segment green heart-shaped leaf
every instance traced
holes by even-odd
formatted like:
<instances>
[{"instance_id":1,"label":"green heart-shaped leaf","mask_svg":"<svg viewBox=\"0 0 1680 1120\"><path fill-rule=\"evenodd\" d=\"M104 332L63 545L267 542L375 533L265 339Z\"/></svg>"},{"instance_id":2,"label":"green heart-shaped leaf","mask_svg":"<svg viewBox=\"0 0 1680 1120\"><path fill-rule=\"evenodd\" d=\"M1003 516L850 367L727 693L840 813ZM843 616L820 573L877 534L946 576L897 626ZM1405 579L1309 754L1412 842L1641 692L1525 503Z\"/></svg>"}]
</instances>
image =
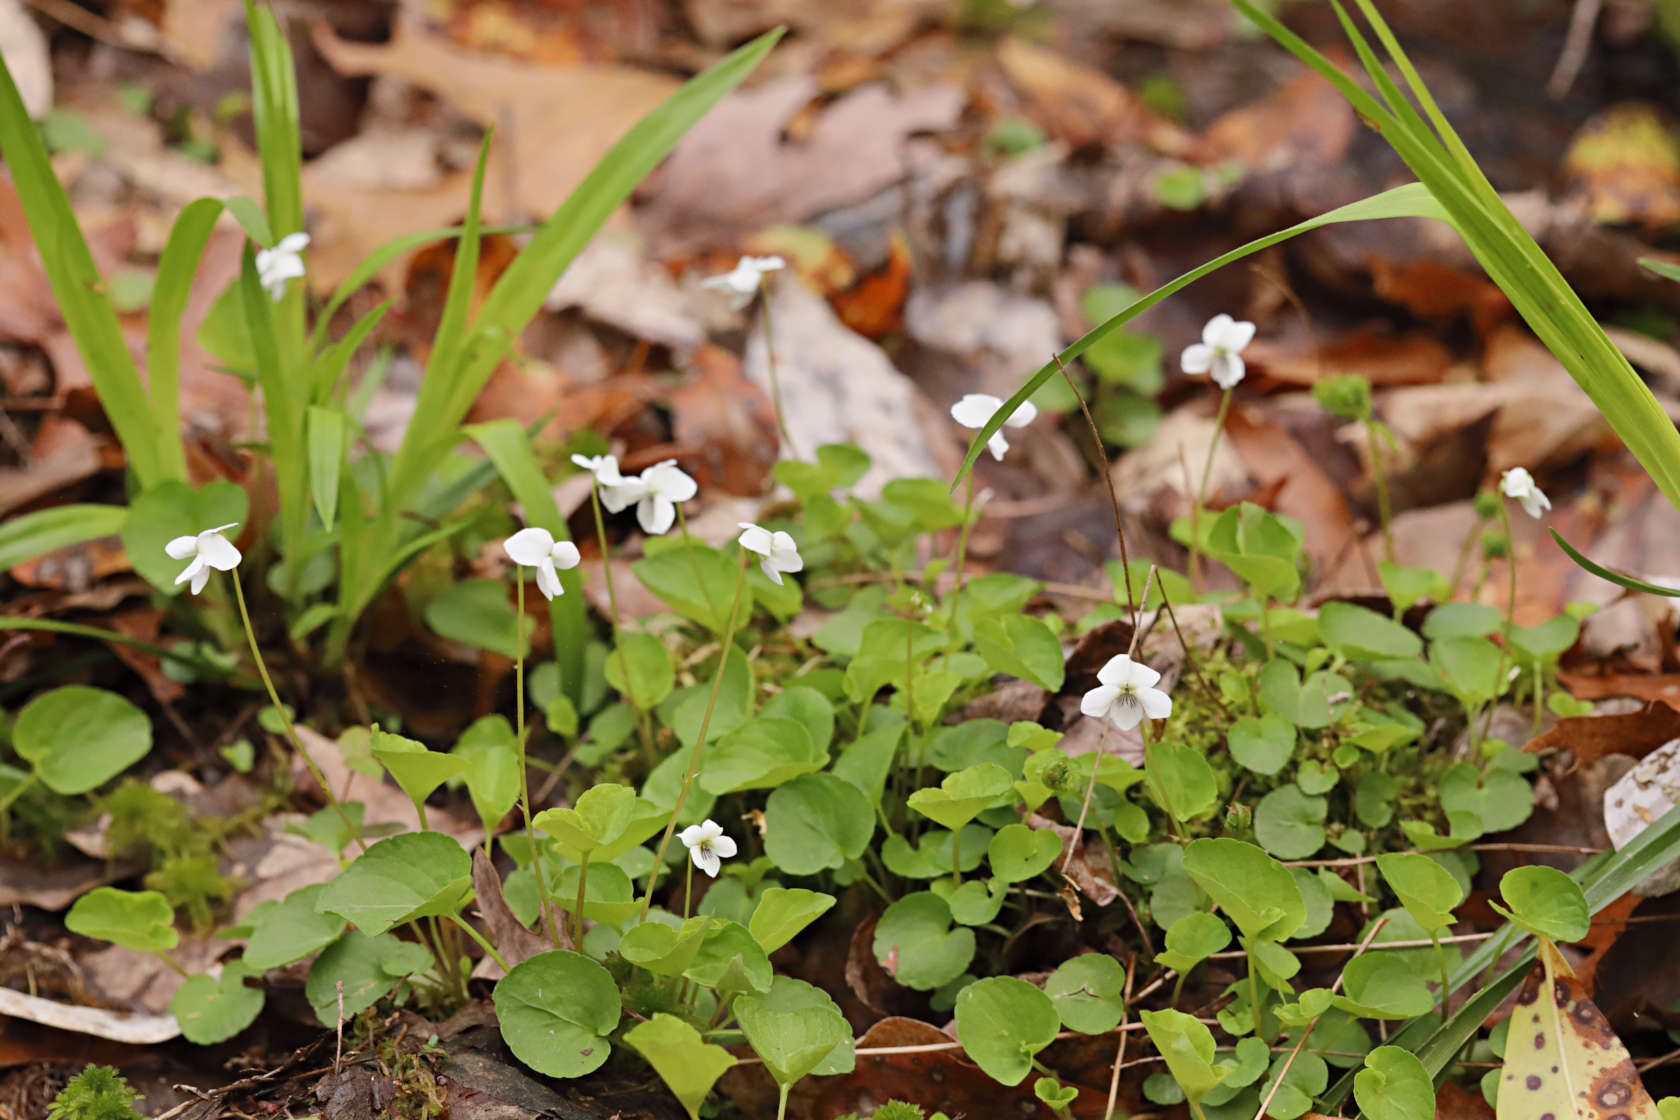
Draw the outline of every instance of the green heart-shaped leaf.
<instances>
[{"instance_id":1,"label":"green heart-shaped leaf","mask_svg":"<svg viewBox=\"0 0 1680 1120\"><path fill-rule=\"evenodd\" d=\"M503 1039L515 1056L532 1069L552 1077L575 1078L592 1072L606 1061L611 1049L608 1037L621 1020L622 1007L618 984L603 966L580 953L561 950L536 955L515 966L494 988L493 998Z\"/></svg>"},{"instance_id":2,"label":"green heart-shaped leaf","mask_svg":"<svg viewBox=\"0 0 1680 1120\"><path fill-rule=\"evenodd\" d=\"M99 887L79 897L64 918L65 926L72 932L123 946L141 952L161 952L174 948L180 939L173 925L174 913L166 897L160 892L152 890L137 892L110 887Z\"/></svg>"}]
</instances>

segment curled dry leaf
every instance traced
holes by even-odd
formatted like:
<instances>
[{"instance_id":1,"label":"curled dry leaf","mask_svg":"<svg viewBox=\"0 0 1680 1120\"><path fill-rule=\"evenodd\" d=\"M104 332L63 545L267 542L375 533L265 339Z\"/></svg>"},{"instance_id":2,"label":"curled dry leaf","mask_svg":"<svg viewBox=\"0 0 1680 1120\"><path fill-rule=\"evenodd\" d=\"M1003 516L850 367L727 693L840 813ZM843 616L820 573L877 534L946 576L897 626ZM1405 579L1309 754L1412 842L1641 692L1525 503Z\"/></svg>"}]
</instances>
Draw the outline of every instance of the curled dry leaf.
<instances>
[{"instance_id":1,"label":"curled dry leaf","mask_svg":"<svg viewBox=\"0 0 1680 1120\"><path fill-rule=\"evenodd\" d=\"M477 909L494 944L508 965L514 967L533 956L552 950L556 946L549 938L521 923L508 906L503 895L501 878L481 847L473 853L472 877ZM495 980L506 974L494 959L486 955L473 970L473 976ZM550 903L548 916L560 936L560 948L574 948L564 918Z\"/></svg>"},{"instance_id":2,"label":"curled dry leaf","mask_svg":"<svg viewBox=\"0 0 1680 1120\"><path fill-rule=\"evenodd\" d=\"M1570 751L1574 759L1566 773L1610 753L1642 758L1680 736L1680 712L1666 702L1658 700L1637 711L1613 715L1567 717L1559 720L1553 728L1525 745L1525 752L1536 753L1560 749Z\"/></svg>"}]
</instances>

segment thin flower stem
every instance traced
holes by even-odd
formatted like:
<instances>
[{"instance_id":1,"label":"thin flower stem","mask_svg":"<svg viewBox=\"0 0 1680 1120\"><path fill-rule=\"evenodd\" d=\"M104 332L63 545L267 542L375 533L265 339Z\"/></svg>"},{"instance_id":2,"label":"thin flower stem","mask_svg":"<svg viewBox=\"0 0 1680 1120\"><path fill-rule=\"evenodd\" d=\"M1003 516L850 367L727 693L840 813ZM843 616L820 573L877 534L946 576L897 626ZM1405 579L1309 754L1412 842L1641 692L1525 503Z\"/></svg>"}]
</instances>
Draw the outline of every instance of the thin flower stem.
<instances>
[{"instance_id":1,"label":"thin flower stem","mask_svg":"<svg viewBox=\"0 0 1680 1120\"><path fill-rule=\"evenodd\" d=\"M780 387L772 326L771 300L766 280L764 294L760 301L767 365L772 401L779 433L788 458L797 460L801 457L786 427Z\"/></svg>"},{"instance_id":2,"label":"thin flower stem","mask_svg":"<svg viewBox=\"0 0 1680 1120\"><path fill-rule=\"evenodd\" d=\"M1494 696L1488 706L1488 716L1480 736L1476 733L1473 721L1470 729L1470 744L1473 750L1477 748L1491 726L1494 712L1499 696L1503 694L1506 683L1507 661L1511 643L1517 595L1517 569L1514 540L1506 501L1502 495L1499 505L1500 522L1506 541L1506 558L1508 570L1508 591L1505 615L1505 628L1502 638L1494 683Z\"/></svg>"},{"instance_id":3,"label":"thin flower stem","mask_svg":"<svg viewBox=\"0 0 1680 1120\"><path fill-rule=\"evenodd\" d=\"M1138 628L1143 601L1133 595L1129 557L1116 487L1101 433L1089 408L1087 401L1058 355L1053 355L1058 368L1079 404L1092 438L1094 447L1100 462L1115 524L1121 560L1122 576L1134 631Z\"/></svg>"},{"instance_id":4,"label":"thin flower stem","mask_svg":"<svg viewBox=\"0 0 1680 1120\"><path fill-rule=\"evenodd\" d=\"M1198 485L1197 496L1191 508L1191 538L1189 560L1192 588L1200 594L1201 588L1201 574L1200 559L1201 549L1200 514L1205 502L1218 444L1226 419L1235 388L1228 388L1223 391L1216 415L1214 432L1210 440L1202 475Z\"/></svg>"},{"instance_id":5,"label":"thin flower stem","mask_svg":"<svg viewBox=\"0 0 1680 1120\"><path fill-rule=\"evenodd\" d=\"M1456 559L1451 576L1447 595L1449 599L1455 596L1466 572L1471 555L1480 536L1485 521L1478 516L1466 536Z\"/></svg>"},{"instance_id":6,"label":"thin flower stem","mask_svg":"<svg viewBox=\"0 0 1680 1120\"><path fill-rule=\"evenodd\" d=\"M304 761L312 776L360 849L365 852L367 848L359 827L351 818L340 801L336 797L324 775L303 744L292 721L279 698L256 639L240 581L236 571L230 574L242 623L249 647L274 711L284 727L295 750Z\"/></svg>"},{"instance_id":7,"label":"thin flower stem","mask_svg":"<svg viewBox=\"0 0 1680 1120\"><path fill-rule=\"evenodd\" d=\"M522 573L516 569L515 681L516 685L516 746L520 785L520 808L526 835L531 844L540 909L544 924L556 949L562 946L551 910L540 848L532 823L526 750L524 689L524 581Z\"/></svg>"},{"instance_id":8,"label":"thin flower stem","mask_svg":"<svg viewBox=\"0 0 1680 1120\"><path fill-rule=\"evenodd\" d=\"M448 915L448 920L464 932L483 949L490 958L506 972L511 971L511 967L494 946L469 924L465 922L457 915Z\"/></svg>"},{"instance_id":9,"label":"thin flower stem","mask_svg":"<svg viewBox=\"0 0 1680 1120\"><path fill-rule=\"evenodd\" d=\"M614 587L610 549L605 532L598 482L592 475L591 488L591 503L602 562L603 580L607 591L615 652L622 646L622 632L619 608ZM645 758L650 770L657 762L653 738L647 715L637 697L633 693L628 696L635 714L639 738L642 744Z\"/></svg>"},{"instance_id":10,"label":"thin flower stem","mask_svg":"<svg viewBox=\"0 0 1680 1120\"><path fill-rule=\"evenodd\" d=\"M955 635L958 604L963 589L966 552L973 519L972 515L975 489L974 473L971 469L967 474L965 500L955 557L955 584L951 598L948 627L948 637ZM949 642L947 642L941 665L949 652Z\"/></svg>"},{"instance_id":11,"label":"thin flower stem","mask_svg":"<svg viewBox=\"0 0 1680 1120\"><path fill-rule=\"evenodd\" d=\"M1093 751L1092 772L1081 806L1081 810L1068 844L1068 849L1063 861L1061 869L1062 875L1066 874L1083 829L1093 795L1103 750L1112 722L1105 714L1102 718L1102 729L1096 749Z\"/></svg>"},{"instance_id":12,"label":"thin flower stem","mask_svg":"<svg viewBox=\"0 0 1680 1120\"><path fill-rule=\"evenodd\" d=\"M581 947L583 943L583 912L585 903L587 875L590 853L586 850L579 866L579 881L572 919L573 923L573 946Z\"/></svg>"},{"instance_id":13,"label":"thin flower stem","mask_svg":"<svg viewBox=\"0 0 1680 1120\"><path fill-rule=\"evenodd\" d=\"M657 848L640 913L640 920L645 920L650 909L652 897L671 837L675 831L685 801L698 769L699 762L731 653L746 575L747 553L740 550L737 579L728 622L720 647L719 662L679 794Z\"/></svg>"},{"instance_id":14,"label":"thin flower stem","mask_svg":"<svg viewBox=\"0 0 1680 1120\"><path fill-rule=\"evenodd\" d=\"M1392 509L1377 421L1369 417L1365 421L1369 439L1373 479L1377 497L1380 526L1386 559L1392 564L1397 563L1396 554L1392 531Z\"/></svg>"},{"instance_id":15,"label":"thin flower stem","mask_svg":"<svg viewBox=\"0 0 1680 1120\"><path fill-rule=\"evenodd\" d=\"M693 858L688 858L685 862L685 875L683 917L684 921L688 920L692 894Z\"/></svg>"}]
</instances>

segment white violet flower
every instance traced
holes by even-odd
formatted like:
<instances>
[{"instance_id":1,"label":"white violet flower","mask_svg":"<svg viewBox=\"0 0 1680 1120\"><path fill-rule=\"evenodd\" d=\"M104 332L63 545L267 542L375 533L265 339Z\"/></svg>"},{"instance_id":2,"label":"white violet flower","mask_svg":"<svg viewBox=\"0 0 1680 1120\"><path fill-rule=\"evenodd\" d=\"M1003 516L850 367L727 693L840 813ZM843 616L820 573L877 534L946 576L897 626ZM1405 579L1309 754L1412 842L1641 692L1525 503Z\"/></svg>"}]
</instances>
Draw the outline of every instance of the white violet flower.
<instances>
[{"instance_id":1,"label":"white violet flower","mask_svg":"<svg viewBox=\"0 0 1680 1120\"><path fill-rule=\"evenodd\" d=\"M537 587L547 600L551 600L564 593L557 570L567 570L577 567L580 561L580 554L575 544L567 540L557 541L547 530L540 527L527 527L503 541L504 552L518 565L537 568Z\"/></svg>"},{"instance_id":2,"label":"white violet flower","mask_svg":"<svg viewBox=\"0 0 1680 1120\"><path fill-rule=\"evenodd\" d=\"M720 869L722 859L735 856L737 849L735 841L724 833L722 827L710 819L688 827L679 832L679 838L687 849L694 865L710 877L716 877Z\"/></svg>"},{"instance_id":3,"label":"white violet flower","mask_svg":"<svg viewBox=\"0 0 1680 1120\"><path fill-rule=\"evenodd\" d=\"M199 533L175 538L165 544L166 555L177 560L192 560L174 581L177 585L190 580L190 592L195 595L201 592L208 581L211 569L231 572L242 560L241 552L222 534L227 530L236 527L238 523L228 523Z\"/></svg>"},{"instance_id":4,"label":"white violet flower","mask_svg":"<svg viewBox=\"0 0 1680 1120\"><path fill-rule=\"evenodd\" d=\"M579 454L572 454L571 461L577 466L593 475L597 484L602 487L622 485L626 482L620 471L616 456L612 454L596 456L586 456Z\"/></svg>"},{"instance_id":5,"label":"white violet flower","mask_svg":"<svg viewBox=\"0 0 1680 1120\"><path fill-rule=\"evenodd\" d=\"M960 425L973 430L983 429L1006 402L992 395L971 393L962 397L950 410L952 416ZM1024 401L1004 422L1005 427L1021 428L1031 424L1037 415L1036 406L1030 401ZM1009 446L1001 428L988 439L987 446L995 460L1001 461Z\"/></svg>"},{"instance_id":6,"label":"white violet flower","mask_svg":"<svg viewBox=\"0 0 1680 1120\"><path fill-rule=\"evenodd\" d=\"M737 540L742 548L761 557L760 566L765 576L778 585L783 585L782 573L802 571L803 562L793 538L785 531L772 532L755 523L739 523L742 531Z\"/></svg>"},{"instance_id":7,"label":"white violet flower","mask_svg":"<svg viewBox=\"0 0 1680 1120\"><path fill-rule=\"evenodd\" d=\"M287 281L305 276L305 267L300 253L311 243L308 233L297 232L280 239L272 248L259 250L255 257L255 265L261 285L276 303L284 297Z\"/></svg>"},{"instance_id":8,"label":"white violet flower","mask_svg":"<svg viewBox=\"0 0 1680 1120\"><path fill-rule=\"evenodd\" d=\"M785 269L786 263L781 256L752 257L743 255L732 270L726 273L710 277L702 281L702 287L726 291L730 296L730 305L733 310L741 310L749 304L761 286L765 273Z\"/></svg>"},{"instance_id":9,"label":"white violet flower","mask_svg":"<svg viewBox=\"0 0 1680 1120\"><path fill-rule=\"evenodd\" d=\"M1210 374L1215 383L1228 391L1244 379L1246 367L1240 353L1253 340L1256 328L1254 323L1234 320L1229 314L1218 314L1204 326L1201 343L1191 345L1183 351L1181 359L1182 369L1189 374Z\"/></svg>"},{"instance_id":10,"label":"white violet flower","mask_svg":"<svg viewBox=\"0 0 1680 1120\"><path fill-rule=\"evenodd\" d=\"M1130 730L1146 719L1164 719L1171 715L1172 703L1168 693L1155 687L1162 674L1124 654L1111 658L1098 673L1099 686L1083 695L1080 709L1085 715L1097 718L1107 718L1122 731Z\"/></svg>"},{"instance_id":11,"label":"white violet flower","mask_svg":"<svg viewBox=\"0 0 1680 1120\"><path fill-rule=\"evenodd\" d=\"M677 504L691 499L697 494L697 484L693 478L676 466L676 459L669 459L648 467L636 478L621 478L617 483L607 482L600 472L596 476L602 487L601 501L614 514L635 503L638 522L645 533L656 535L667 533L675 521Z\"/></svg>"},{"instance_id":12,"label":"white violet flower","mask_svg":"<svg viewBox=\"0 0 1680 1120\"><path fill-rule=\"evenodd\" d=\"M1543 513L1551 509L1551 503L1549 499L1537 485L1529 471L1522 467L1515 467L1504 472L1501 482L1501 488L1504 495L1521 503L1526 513L1537 519L1541 518Z\"/></svg>"}]
</instances>

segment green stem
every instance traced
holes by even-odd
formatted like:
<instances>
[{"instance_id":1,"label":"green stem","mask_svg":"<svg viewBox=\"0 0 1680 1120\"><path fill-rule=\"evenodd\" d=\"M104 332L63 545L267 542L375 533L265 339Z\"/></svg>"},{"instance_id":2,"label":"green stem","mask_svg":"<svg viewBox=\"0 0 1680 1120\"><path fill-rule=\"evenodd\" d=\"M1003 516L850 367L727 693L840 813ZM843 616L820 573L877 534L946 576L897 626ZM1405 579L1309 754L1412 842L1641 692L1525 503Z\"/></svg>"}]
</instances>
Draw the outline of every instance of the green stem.
<instances>
[{"instance_id":1,"label":"green stem","mask_svg":"<svg viewBox=\"0 0 1680 1120\"><path fill-rule=\"evenodd\" d=\"M1450 580L1447 596L1449 600L1455 596L1464 577L1471 556L1480 537L1484 520L1479 516L1466 536L1456 559Z\"/></svg>"},{"instance_id":2,"label":"green stem","mask_svg":"<svg viewBox=\"0 0 1680 1120\"><path fill-rule=\"evenodd\" d=\"M583 916L586 894L586 883L590 852L586 850L580 863L578 886L573 915L573 938L574 946L581 948L583 941Z\"/></svg>"},{"instance_id":3,"label":"green stem","mask_svg":"<svg viewBox=\"0 0 1680 1120\"><path fill-rule=\"evenodd\" d=\"M16 801L38 781L38 775L31 771L24 779L20 781L4 794L0 796L0 815L5 814Z\"/></svg>"},{"instance_id":4,"label":"green stem","mask_svg":"<svg viewBox=\"0 0 1680 1120\"><path fill-rule=\"evenodd\" d=\"M786 1109L790 1086L784 1083L779 1085L779 1100L776 1120L785 1120L786 1113Z\"/></svg>"},{"instance_id":5,"label":"green stem","mask_svg":"<svg viewBox=\"0 0 1680 1120\"><path fill-rule=\"evenodd\" d=\"M692 896L692 885L693 859L685 859L685 879L683 913L683 920L688 920Z\"/></svg>"},{"instance_id":6,"label":"green stem","mask_svg":"<svg viewBox=\"0 0 1680 1120\"><path fill-rule=\"evenodd\" d=\"M469 924L464 922L457 915L448 915L448 919L457 927L463 931L474 941L503 969L504 973L511 971L510 966L491 943Z\"/></svg>"},{"instance_id":7,"label":"green stem","mask_svg":"<svg viewBox=\"0 0 1680 1120\"><path fill-rule=\"evenodd\" d=\"M728 622L720 647L720 662L716 672L679 794L656 851L640 913L640 920L646 920L659 874L664 865L665 854L697 771L701 754L733 647L733 642L746 575L747 553L741 549L738 565L738 574Z\"/></svg>"},{"instance_id":8,"label":"green stem","mask_svg":"<svg viewBox=\"0 0 1680 1120\"><path fill-rule=\"evenodd\" d=\"M1514 616L1517 594L1517 570L1514 541L1506 502L1502 496L1499 505L1500 524L1506 540L1506 557L1508 569L1508 589L1505 625L1499 652L1493 698L1489 705L1488 725L1491 726L1494 708L1505 689L1506 681L1507 660L1514 627ZM1479 746L1481 738L1472 726L1470 743L1473 748Z\"/></svg>"},{"instance_id":9,"label":"green stem","mask_svg":"<svg viewBox=\"0 0 1680 1120\"><path fill-rule=\"evenodd\" d=\"M951 641L956 635L956 620L958 604L963 588L966 553L972 522L972 512L975 484L973 470L967 474L965 500L955 557L955 585L952 593L946 646L941 663L942 669L949 652Z\"/></svg>"},{"instance_id":10,"label":"green stem","mask_svg":"<svg viewBox=\"0 0 1680 1120\"><path fill-rule=\"evenodd\" d=\"M614 586L610 550L604 528L604 522L599 495L599 483L592 478L591 499L593 514L602 561L603 578L608 597L615 653L622 649L622 632L619 608ZM627 696L636 717L639 738L642 744L645 760L650 770L658 763L647 715L638 698L632 693ZM626 672L623 677L628 685L629 677ZM621 672L626 667L621 663Z\"/></svg>"},{"instance_id":11,"label":"green stem","mask_svg":"<svg viewBox=\"0 0 1680 1120\"><path fill-rule=\"evenodd\" d=\"M1380 524L1386 559L1392 564L1397 562L1392 530L1392 510L1377 423L1373 418L1366 417L1366 425L1369 437L1373 476L1377 497Z\"/></svg>"},{"instance_id":12,"label":"green stem","mask_svg":"<svg viewBox=\"0 0 1680 1120\"><path fill-rule=\"evenodd\" d=\"M1200 562L1201 536L1199 528L1200 513L1205 501L1216 451L1233 395L1234 389L1225 389L1222 394L1215 419L1215 430L1210 441L1195 501L1191 509L1191 537L1189 563L1192 586L1199 594L1201 590L1201 575Z\"/></svg>"},{"instance_id":13,"label":"green stem","mask_svg":"<svg viewBox=\"0 0 1680 1120\"><path fill-rule=\"evenodd\" d=\"M1447 1022L1449 1017L1449 997L1451 989L1449 970L1443 947L1439 939L1439 930L1430 930L1430 937L1433 942L1441 975L1440 1005L1443 1025Z\"/></svg>"},{"instance_id":14,"label":"green stem","mask_svg":"<svg viewBox=\"0 0 1680 1120\"><path fill-rule=\"evenodd\" d=\"M526 745L524 689L524 580L522 572L516 571L516 616L515 621L516 679L516 744L520 786L519 802L525 833L531 844L542 926L546 927L556 950L562 946L551 910L539 842L532 825Z\"/></svg>"},{"instance_id":15,"label":"green stem","mask_svg":"<svg viewBox=\"0 0 1680 1120\"><path fill-rule=\"evenodd\" d=\"M190 975L184 967L177 962L165 952L158 950L154 950L156 956L161 960L172 970L184 978Z\"/></svg>"},{"instance_id":16,"label":"green stem","mask_svg":"<svg viewBox=\"0 0 1680 1120\"><path fill-rule=\"evenodd\" d=\"M760 302L769 381L778 430L787 453L786 457L797 460L801 457L791 438L785 423L773 337L770 294L766 282L764 295Z\"/></svg>"},{"instance_id":17,"label":"green stem","mask_svg":"<svg viewBox=\"0 0 1680 1120\"><path fill-rule=\"evenodd\" d=\"M1274 657L1274 644L1269 622L1269 596L1261 596L1259 615L1262 634L1267 653L1268 659Z\"/></svg>"},{"instance_id":18,"label":"green stem","mask_svg":"<svg viewBox=\"0 0 1680 1120\"><path fill-rule=\"evenodd\" d=\"M1256 1036L1263 1037L1260 990L1257 972L1254 961L1252 946L1244 945L1248 952L1246 960L1247 966L1247 975L1250 991L1252 1017Z\"/></svg>"},{"instance_id":19,"label":"green stem","mask_svg":"<svg viewBox=\"0 0 1680 1120\"><path fill-rule=\"evenodd\" d=\"M365 852L367 847L359 828L333 793L324 775L303 745L294 725L279 698L257 643L240 581L236 571L230 574L242 623L250 650L276 715L283 725L295 750L304 761L312 776L360 849Z\"/></svg>"}]
</instances>

